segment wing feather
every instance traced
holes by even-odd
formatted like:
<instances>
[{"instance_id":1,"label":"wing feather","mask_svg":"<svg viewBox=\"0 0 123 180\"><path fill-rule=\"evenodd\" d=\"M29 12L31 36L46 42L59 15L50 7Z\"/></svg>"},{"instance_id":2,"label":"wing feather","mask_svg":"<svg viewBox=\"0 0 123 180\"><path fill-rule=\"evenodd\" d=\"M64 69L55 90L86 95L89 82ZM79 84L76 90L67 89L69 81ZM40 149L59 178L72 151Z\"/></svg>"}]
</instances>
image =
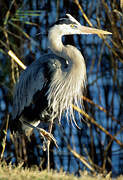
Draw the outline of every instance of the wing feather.
<instances>
[{"instance_id":1,"label":"wing feather","mask_svg":"<svg viewBox=\"0 0 123 180\"><path fill-rule=\"evenodd\" d=\"M32 63L25 71L23 71L16 86L14 91L13 104L13 110L12 115L13 119L14 119L21 114L25 107L28 107L31 103L34 95L37 91L42 89L45 83L45 78L44 76L42 63L41 63L37 61L37 62Z\"/></svg>"}]
</instances>

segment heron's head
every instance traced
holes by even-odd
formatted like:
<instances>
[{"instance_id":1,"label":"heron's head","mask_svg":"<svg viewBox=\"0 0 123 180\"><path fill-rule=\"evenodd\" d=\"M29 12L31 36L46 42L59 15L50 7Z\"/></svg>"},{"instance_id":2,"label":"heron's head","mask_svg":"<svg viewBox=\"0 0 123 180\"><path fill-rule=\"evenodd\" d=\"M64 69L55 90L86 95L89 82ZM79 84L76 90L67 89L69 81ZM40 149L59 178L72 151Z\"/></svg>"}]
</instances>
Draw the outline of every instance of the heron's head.
<instances>
[{"instance_id":1,"label":"heron's head","mask_svg":"<svg viewBox=\"0 0 123 180\"><path fill-rule=\"evenodd\" d=\"M103 30L92 28L84 26L83 26L73 17L69 14L65 14L67 15L65 17L60 19L54 23L52 27L51 26L51 30L53 30L60 35L64 35L77 34L110 34L112 33Z\"/></svg>"}]
</instances>

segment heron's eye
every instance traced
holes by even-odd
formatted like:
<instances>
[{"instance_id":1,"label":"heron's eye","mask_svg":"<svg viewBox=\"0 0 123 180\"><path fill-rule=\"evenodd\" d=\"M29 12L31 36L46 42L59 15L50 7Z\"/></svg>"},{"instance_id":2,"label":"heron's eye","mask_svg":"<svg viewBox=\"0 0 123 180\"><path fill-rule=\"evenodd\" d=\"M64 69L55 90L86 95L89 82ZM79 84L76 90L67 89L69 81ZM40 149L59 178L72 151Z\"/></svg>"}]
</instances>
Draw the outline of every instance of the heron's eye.
<instances>
[{"instance_id":1,"label":"heron's eye","mask_svg":"<svg viewBox=\"0 0 123 180\"><path fill-rule=\"evenodd\" d=\"M76 28L78 27L74 24L71 24L70 27L72 28Z\"/></svg>"}]
</instances>

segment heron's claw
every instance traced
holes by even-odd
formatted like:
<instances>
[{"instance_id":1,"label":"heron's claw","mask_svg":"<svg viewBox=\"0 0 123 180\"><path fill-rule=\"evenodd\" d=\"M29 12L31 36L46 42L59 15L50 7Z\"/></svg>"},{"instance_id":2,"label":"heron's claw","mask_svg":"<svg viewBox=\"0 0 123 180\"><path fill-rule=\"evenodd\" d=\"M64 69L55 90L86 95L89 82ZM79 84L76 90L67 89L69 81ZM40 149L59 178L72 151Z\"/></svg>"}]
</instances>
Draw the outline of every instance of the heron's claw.
<instances>
[{"instance_id":1,"label":"heron's claw","mask_svg":"<svg viewBox=\"0 0 123 180\"><path fill-rule=\"evenodd\" d=\"M49 141L53 141L54 144L55 144L55 145L58 148L57 142L56 140L52 134L44 130L43 128L36 127L26 121L23 121L24 124L27 125L28 127L38 130L43 138L44 139L44 146L45 146L45 144L47 144L47 140L49 140ZM46 140L46 139L48 139ZM44 148L45 149L45 148Z\"/></svg>"},{"instance_id":2,"label":"heron's claw","mask_svg":"<svg viewBox=\"0 0 123 180\"><path fill-rule=\"evenodd\" d=\"M48 139L46 140L52 141L53 141L53 142L58 149L58 147L57 142L53 135L50 133L41 128L36 127L36 128L41 134L44 139L45 143L46 141L45 137L46 138Z\"/></svg>"}]
</instances>

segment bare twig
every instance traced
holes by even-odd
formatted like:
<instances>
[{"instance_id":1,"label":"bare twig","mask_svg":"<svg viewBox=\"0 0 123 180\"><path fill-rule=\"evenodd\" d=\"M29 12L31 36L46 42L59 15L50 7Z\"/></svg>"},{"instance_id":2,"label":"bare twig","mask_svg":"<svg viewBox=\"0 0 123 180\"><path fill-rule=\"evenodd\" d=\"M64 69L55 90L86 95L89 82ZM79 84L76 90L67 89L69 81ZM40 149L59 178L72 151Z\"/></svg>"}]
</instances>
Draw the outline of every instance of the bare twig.
<instances>
[{"instance_id":1,"label":"bare twig","mask_svg":"<svg viewBox=\"0 0 123 180\"><path fill-rule=\"evenodd\" d=\"M76 151L72 149L70 145L68 143L67 147L71 153L83 163L87 168L93 172L95 172L95 169L89 164L85 158L86 157L84 157L76 152Z\"/></svg>"},{"instance_id":2,"label":"bare twig","mask_svg":"<svg viewBox=\"0 0 123 180\"><path fill-rule=\"evenodd\" d=\"M10 51L9 49L8 54L22 69L26 69L26 67L22 62L14 53L11 49Z\"/></svg>"},{"instance_id":3,"label":"bare twig","mask_svg":"<svg viewBox=\"0 0 123 180\"><path fill-rule=\"evenodd\" d=\"M93 105L99 109L99 110L104 112L104 113L112 118L112 120L120 124L121 126L121 122L116 119L112 116L113 115L109 113L106 109L99 105L95 103L90 99L84 96L82 96L82 99L87 102Z\"/></svg>"},{"instance_id":4,"label":"bare twig","mask_svg":"<svg viewBox=\"0 0 123 180\"><path fill-rule=\"evenodd\" d=\"M9 115L7 115L6 126L4 132L5 135L2 142L2 146L3 148L1 154L1 159L2 159L4 154L6 143L7 132L8 128L9 120Z\"/></svg>"},{"instance_id":5,"label":"bare twig","mask_svg":"<svg viewBox=\"0 0 123 180\"><path fill-rule=\"evenodd\" d=\"M109 44L105 39L105 36L98 34L99 37L103 39L103 40L106 45L117 58L118 56L118 58L123 64L123 61L119 56L117 53ZM91 27L93 27L93 26L91 22L88 18L81 6L78 0L74 0L74 1L82 13L82 14L84 18ZM102 0L103 2L105 1L103 0ZM105 4L106 4L106 3L105 2ZM107 7L107 6L106 5L106 7Z\"/></svg>"},{"instance_id":6,"label":"bare twig","mask_svg":"<svg viewBox=\"0 0 123 180\"><path fill-rule=\"evenodd\" d=\"M96 126L101 130L107 135L111 137L110 138L116 142L118 144L123 147L123 143L122 143L108 132L107 130L100 125L91 117L84 111L81 109L73 105L72 105L74 109L80 113L81 114L85 116L90 122Z\"/></svg>"}]
</instances>

